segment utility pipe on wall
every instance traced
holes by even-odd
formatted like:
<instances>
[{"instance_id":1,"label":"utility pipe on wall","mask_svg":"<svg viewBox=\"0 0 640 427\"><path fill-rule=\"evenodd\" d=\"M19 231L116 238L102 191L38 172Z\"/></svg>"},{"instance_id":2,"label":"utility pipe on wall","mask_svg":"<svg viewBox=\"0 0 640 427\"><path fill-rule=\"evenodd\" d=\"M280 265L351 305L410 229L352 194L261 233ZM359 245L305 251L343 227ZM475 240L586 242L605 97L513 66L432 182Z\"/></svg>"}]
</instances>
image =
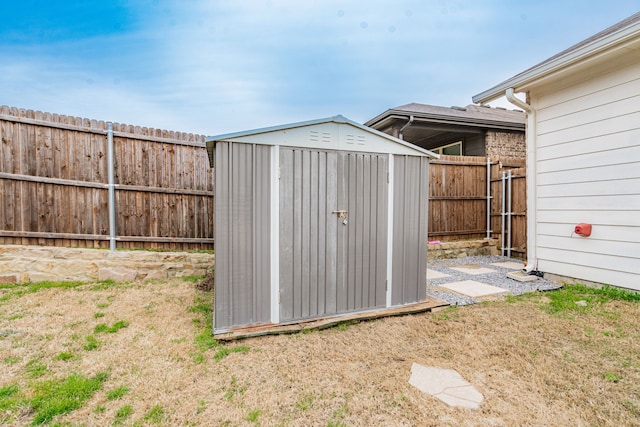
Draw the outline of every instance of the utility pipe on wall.
<instances>
[{"instance_id":1,"label":"utility pipe on wall","mask_svg":"<svg viewBox=\"0 0 640 427\"><path fill-rule=\"evenodd\" d=\"M115 195L114 172L114 157L113 134L113 126L112 122L107 122L107 145L108 181L108 200L109 222L109 233L110 251L116 251L116 239L115 216Z\"/></svg>"},{"instance_id":2,"label":"utility pipe on wall","mask_svg":"<svg viewBox=\"0 0 640 427\"><path fill-rule=\"evenodd\" d=\"M508 208L507 216L508 220L507 227L507 257L511 258L512 242L512 218L513 214L512 209L512 171L509 169L507 177L507 210Z\"/></svg>"},{"instance_id":3,"label":"utility pipe on wall","mask_svg":"<svg viewBox=\"0 0 640 427\"><path fill-rule=\"evenodd\" d=\"M514 88L509 88L505 91L505 95L508 101L527 112L526 144L527 148L526 164L527 168L526 176L527 198L527 264L524 270L529 273L536 270L537 260L536 246L537 234L537 170L536 147L537 143L536 136L536 111L530 105L514 96Z\"/></svg>"},{"instance_id":4,"label":"utility pipe on wall","mask_svg":"<svg viewBox=\"0 0 640 427\"><path fill-rule=\"evenodd\" d=\"M491 175L491 161L489 157L487 157L487 177L486 175L487 183L487 188L486 195L487 193L486 210L486 218L487 222L486 235L486 240L490 239L491 235L491 221L490 217L491 199L491 183L490 179Z\"/></svg>"},{"instance_id":5,"label":"utility pipe on wall","mask_svg":"<svg viewBox=\"0 0 640 427\"><path fill-rule=\"evenodd\" d=\"M505 206L506 202L505 196L506 192L506 173L503 171L501 175L501 255L504 256L505 254L505 222L506 210Z\"/></svg>"}]
</instances>

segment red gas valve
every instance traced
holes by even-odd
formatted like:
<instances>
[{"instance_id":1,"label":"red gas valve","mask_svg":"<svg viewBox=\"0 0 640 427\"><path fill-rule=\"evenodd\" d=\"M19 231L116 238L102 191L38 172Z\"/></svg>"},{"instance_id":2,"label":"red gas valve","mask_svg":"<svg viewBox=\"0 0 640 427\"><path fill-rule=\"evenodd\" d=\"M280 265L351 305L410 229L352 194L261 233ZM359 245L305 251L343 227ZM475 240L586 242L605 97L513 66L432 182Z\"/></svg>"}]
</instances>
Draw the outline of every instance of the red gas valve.
<instances>
[{"instance_id":1,"label":"red gas valve","mask_svg":"<svg viewBox=\"0 0 640 427\"><path fill-rule=\"evenodd\" d=\"M587 223L580 223L575 226L575 231L574 229L575 234L577 234L585 237L589 237L591 234L592 229L592 225Z\"/></svg>"}]
</instances>

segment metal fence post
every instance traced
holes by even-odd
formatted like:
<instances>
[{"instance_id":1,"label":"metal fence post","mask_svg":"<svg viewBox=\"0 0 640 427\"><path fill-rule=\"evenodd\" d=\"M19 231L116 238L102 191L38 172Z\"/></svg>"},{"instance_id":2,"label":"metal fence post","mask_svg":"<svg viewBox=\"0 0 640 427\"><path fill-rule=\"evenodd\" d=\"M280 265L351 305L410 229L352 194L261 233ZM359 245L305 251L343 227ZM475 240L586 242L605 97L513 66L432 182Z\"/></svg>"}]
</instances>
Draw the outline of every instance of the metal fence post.
<instances>
[{"instance_id":1,"label":"metal fence post","mask_svg":"<svg viewBox=\"0 0 640 427\"><path fill-rule=\"evenodd\" d=\"M107 122L107 141L108 145L107 150L108 176L108 200L109 222L109 231L110 235L109 239L111 252L116 250L116 236L115 213L115 195L114 172L114 157L113 134L113 126L112 122Z\"/></svg>"},{"instance_id":2,"label":"metal fence post","mask_svg":"<svg viewBox=\"0 0 640 427\"><path fill-rule=\"evenodd\" d=\"M512 240L511 233L512 223L511 225L513 212L512 211L512 171L509 169L507 179L507 196L508 200L507 204L508 210L508 227L507 232L508 238L507 255L510 259L511 255L511 244Z\"/></svg>"}]
</instances>

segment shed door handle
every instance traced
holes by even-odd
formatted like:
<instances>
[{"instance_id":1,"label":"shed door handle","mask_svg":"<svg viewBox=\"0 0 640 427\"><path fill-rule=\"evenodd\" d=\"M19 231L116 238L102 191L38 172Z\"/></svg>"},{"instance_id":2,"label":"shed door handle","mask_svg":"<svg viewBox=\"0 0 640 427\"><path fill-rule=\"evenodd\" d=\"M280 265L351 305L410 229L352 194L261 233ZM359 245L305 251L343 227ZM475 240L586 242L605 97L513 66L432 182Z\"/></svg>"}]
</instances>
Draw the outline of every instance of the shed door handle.
<instances>
[{"instance_id":1,"label":"shed door handle","mask_svg":"<svg viewBox=\"0 0 640 427\"><path fill-rule=\"evenodd\" d=\"M341 219L343 224L343 225L347 225L347 217L348 211L344 210L336 210L332 211L332 214L337 214L339 219Z\"/></svg>"}]
</instances>

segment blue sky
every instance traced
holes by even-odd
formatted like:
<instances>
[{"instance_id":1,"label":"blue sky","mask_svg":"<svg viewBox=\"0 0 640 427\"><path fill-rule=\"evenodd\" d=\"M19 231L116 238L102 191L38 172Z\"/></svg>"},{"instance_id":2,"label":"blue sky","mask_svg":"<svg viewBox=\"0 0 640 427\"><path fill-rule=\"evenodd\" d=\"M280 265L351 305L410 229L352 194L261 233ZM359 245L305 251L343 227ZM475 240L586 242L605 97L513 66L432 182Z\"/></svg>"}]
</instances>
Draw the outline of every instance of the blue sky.
<instances>
[{"instance_id":1,"label":"blue sky","mask_svg":"<svg viewBox=\"0 0 640 427\"><path fill-rule=\"evenodd\" d=\"M51 0L3 2L0 30L0 104L23 108L150 127L212 135L332 116L338 113L362 123L390 108L412 102L446 106L470 104L472 96L639 11L640 0L593 1L441 0L324 0L320 1L288 0L120 0L108 1Z\"/></svg>"}]
</instances>

